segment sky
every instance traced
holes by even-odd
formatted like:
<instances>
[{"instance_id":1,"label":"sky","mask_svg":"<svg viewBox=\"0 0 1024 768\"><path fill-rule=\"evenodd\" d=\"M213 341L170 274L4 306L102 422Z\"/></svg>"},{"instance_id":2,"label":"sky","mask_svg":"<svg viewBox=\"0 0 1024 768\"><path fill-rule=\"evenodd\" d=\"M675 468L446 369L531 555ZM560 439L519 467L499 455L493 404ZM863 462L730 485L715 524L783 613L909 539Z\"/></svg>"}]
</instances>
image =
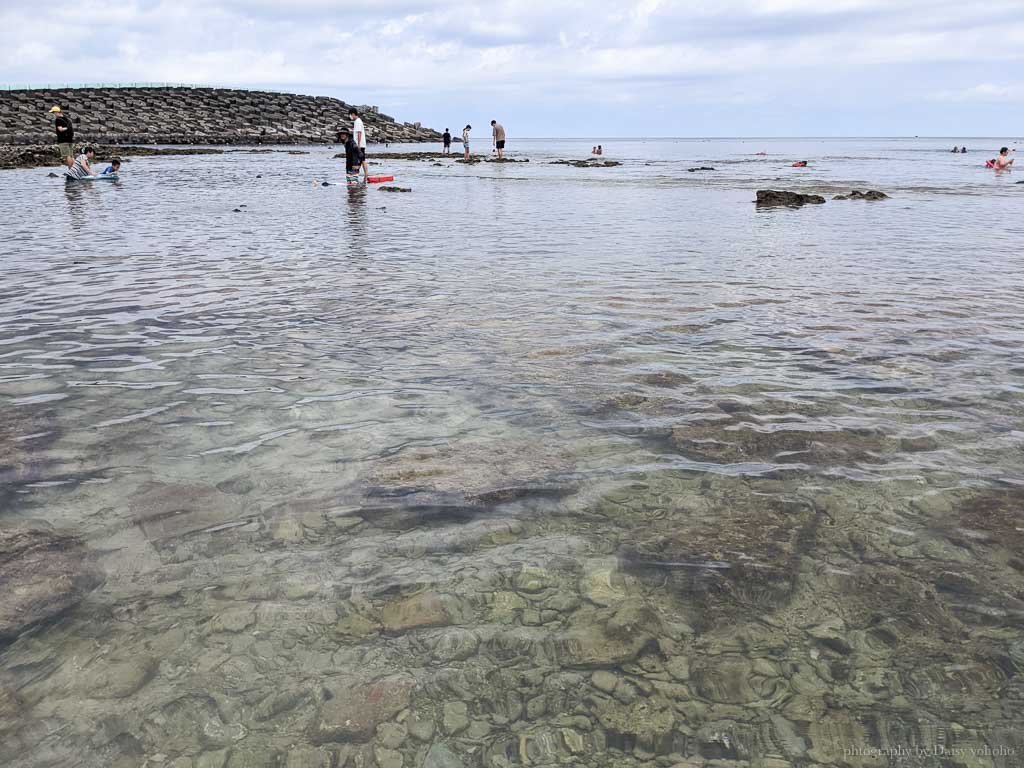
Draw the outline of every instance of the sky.
<instances>
[{"instance_id":1,"label":"sky","mask_svg":"<svg viewBox=\"0 0 1024 768\"><path fill-rule=\"evenodd\" d=\"M990 0L983 4L937 0L597 0L577 1L349 0L86 0L69 4L0 0L0 86L49 83L176 82L282 90L341 98L350 103L378 105L386 115L440 129L500 120L511 137L877 136L1016 137L1024 136L1024 0Z\"/></svg>"}]
</instances>

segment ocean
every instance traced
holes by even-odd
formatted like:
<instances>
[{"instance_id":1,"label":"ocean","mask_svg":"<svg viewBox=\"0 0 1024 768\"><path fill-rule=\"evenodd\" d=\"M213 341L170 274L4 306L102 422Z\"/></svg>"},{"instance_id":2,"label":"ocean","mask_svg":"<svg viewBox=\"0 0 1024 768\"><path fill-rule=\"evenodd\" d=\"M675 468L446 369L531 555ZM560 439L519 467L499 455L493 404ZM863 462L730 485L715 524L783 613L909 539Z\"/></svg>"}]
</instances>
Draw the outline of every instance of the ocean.
<instances>
[{"instance_id":1,"label":"ocean","mask_svg":"<svg viewBox=\"0 0 1024 768\"><path fill-rule=\"evenodd\" d=\"M510 133L506 163L455 164L452 159L379 159L380 153L437 150L423 146L370 147L371 170L410 192L346 186L338 147L130 159L116 182L66 184L40 168L0 173L0 473L0 662L0 764L14 767L75 766L427 766L717 766L1020 765L1024 748L1024 372L1023 169L997 174L983 166L1009 139L518 140ZM759 188L821 194L828 202L796 208L755 206ZM600 142L610 167L573 167ZM869 188L889 196L877 201L831 199ZM489 140L474 138L473 151L489 158Z\"/></svg>"}]
</instances>

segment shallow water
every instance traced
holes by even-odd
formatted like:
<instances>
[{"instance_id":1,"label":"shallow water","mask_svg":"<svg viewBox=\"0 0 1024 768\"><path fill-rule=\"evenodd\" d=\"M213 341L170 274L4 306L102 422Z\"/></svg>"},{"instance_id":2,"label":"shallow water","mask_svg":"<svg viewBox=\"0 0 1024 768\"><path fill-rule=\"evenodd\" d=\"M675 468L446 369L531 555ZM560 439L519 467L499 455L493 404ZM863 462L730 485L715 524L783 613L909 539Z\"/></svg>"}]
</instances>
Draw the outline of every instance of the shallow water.
<instances>
[{"instance_id":1,"label":"shallow water","mask_svg":"<svg viewBox=\"0 0 1024 768\"><path fill-rule=\"evenodd\" d=\"M999 175L980 167L999 141L954 157L946 140L603 141L614 169L549 165L554 158L587 157L592 142L510 142L510 154L530 164L381 163L411 194L345 188L335 151L134 159L119 182L70 187L39 170L3 172L0 297L0 529L45 528L82 537L70 569L92 578L79 603L0 645L0 764L16 766L485 766L798 765L1015 766L1024 762L1024 390L1020 171ZM892 198L760 211L751 203L759 187L832 194L873 187Z\"/></svg>"}]
</instances>

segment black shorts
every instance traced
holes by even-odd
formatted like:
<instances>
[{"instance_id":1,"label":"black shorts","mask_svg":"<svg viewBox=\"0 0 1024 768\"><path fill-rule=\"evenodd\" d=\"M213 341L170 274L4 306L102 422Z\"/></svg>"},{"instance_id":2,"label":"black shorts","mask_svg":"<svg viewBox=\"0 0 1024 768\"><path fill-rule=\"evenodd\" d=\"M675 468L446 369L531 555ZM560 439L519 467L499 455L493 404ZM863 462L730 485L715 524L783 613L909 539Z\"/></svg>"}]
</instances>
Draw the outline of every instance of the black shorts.
<instances>
[{"instance_id":1,"label":"black shorts","mask_svg":"<svg viewBox=\"0 0 1024 768\"><path fill-rule=\"evenodd\" d=\"M365 148L358 148L357 153L357 159L360 164L365 163L366 156L366 152Z\"/></svg>"},{"instance_id":2,"label":"black shorts","mask_svg":"<svg viewBox=\"0 0 1024 768\"><path fill-rule=\"evenodd\" d=\"M499 140L501 141L496 141L496 148L499 149L504 149L505 147L505 140Z\"/></svg>"}]
</instances>

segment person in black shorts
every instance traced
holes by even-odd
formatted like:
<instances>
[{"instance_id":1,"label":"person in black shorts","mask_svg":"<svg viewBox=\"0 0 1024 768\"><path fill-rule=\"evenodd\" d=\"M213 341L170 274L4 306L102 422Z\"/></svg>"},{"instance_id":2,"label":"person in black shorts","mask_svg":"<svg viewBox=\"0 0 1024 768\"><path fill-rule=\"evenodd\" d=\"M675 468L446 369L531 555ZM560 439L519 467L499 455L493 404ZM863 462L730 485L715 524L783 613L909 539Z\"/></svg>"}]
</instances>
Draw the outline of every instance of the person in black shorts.
<instances>
[{"instance_id":1,"label":"person in black shorts","mask_svg":"<svg viewBox=\"0 0 1024 768\"><path fill-rule=\"evenodd\" d=\"M502 125L495 120L491 121L493 139L498 159L503 159L503 155L506 139L505 130Z\"/></svg>"},{"instance_id":2,"label":"person in black shorts","mask_svg":"<svg viewBox=\"0 0 1024 768\"><path fill-rule=\"evenodd\" d=\"M452 137L450 132L448 128L446 128L442 138L443 138L443 150L442 154L446 155L450 154L450 150Z\"/></svg>"}]
</instances>

